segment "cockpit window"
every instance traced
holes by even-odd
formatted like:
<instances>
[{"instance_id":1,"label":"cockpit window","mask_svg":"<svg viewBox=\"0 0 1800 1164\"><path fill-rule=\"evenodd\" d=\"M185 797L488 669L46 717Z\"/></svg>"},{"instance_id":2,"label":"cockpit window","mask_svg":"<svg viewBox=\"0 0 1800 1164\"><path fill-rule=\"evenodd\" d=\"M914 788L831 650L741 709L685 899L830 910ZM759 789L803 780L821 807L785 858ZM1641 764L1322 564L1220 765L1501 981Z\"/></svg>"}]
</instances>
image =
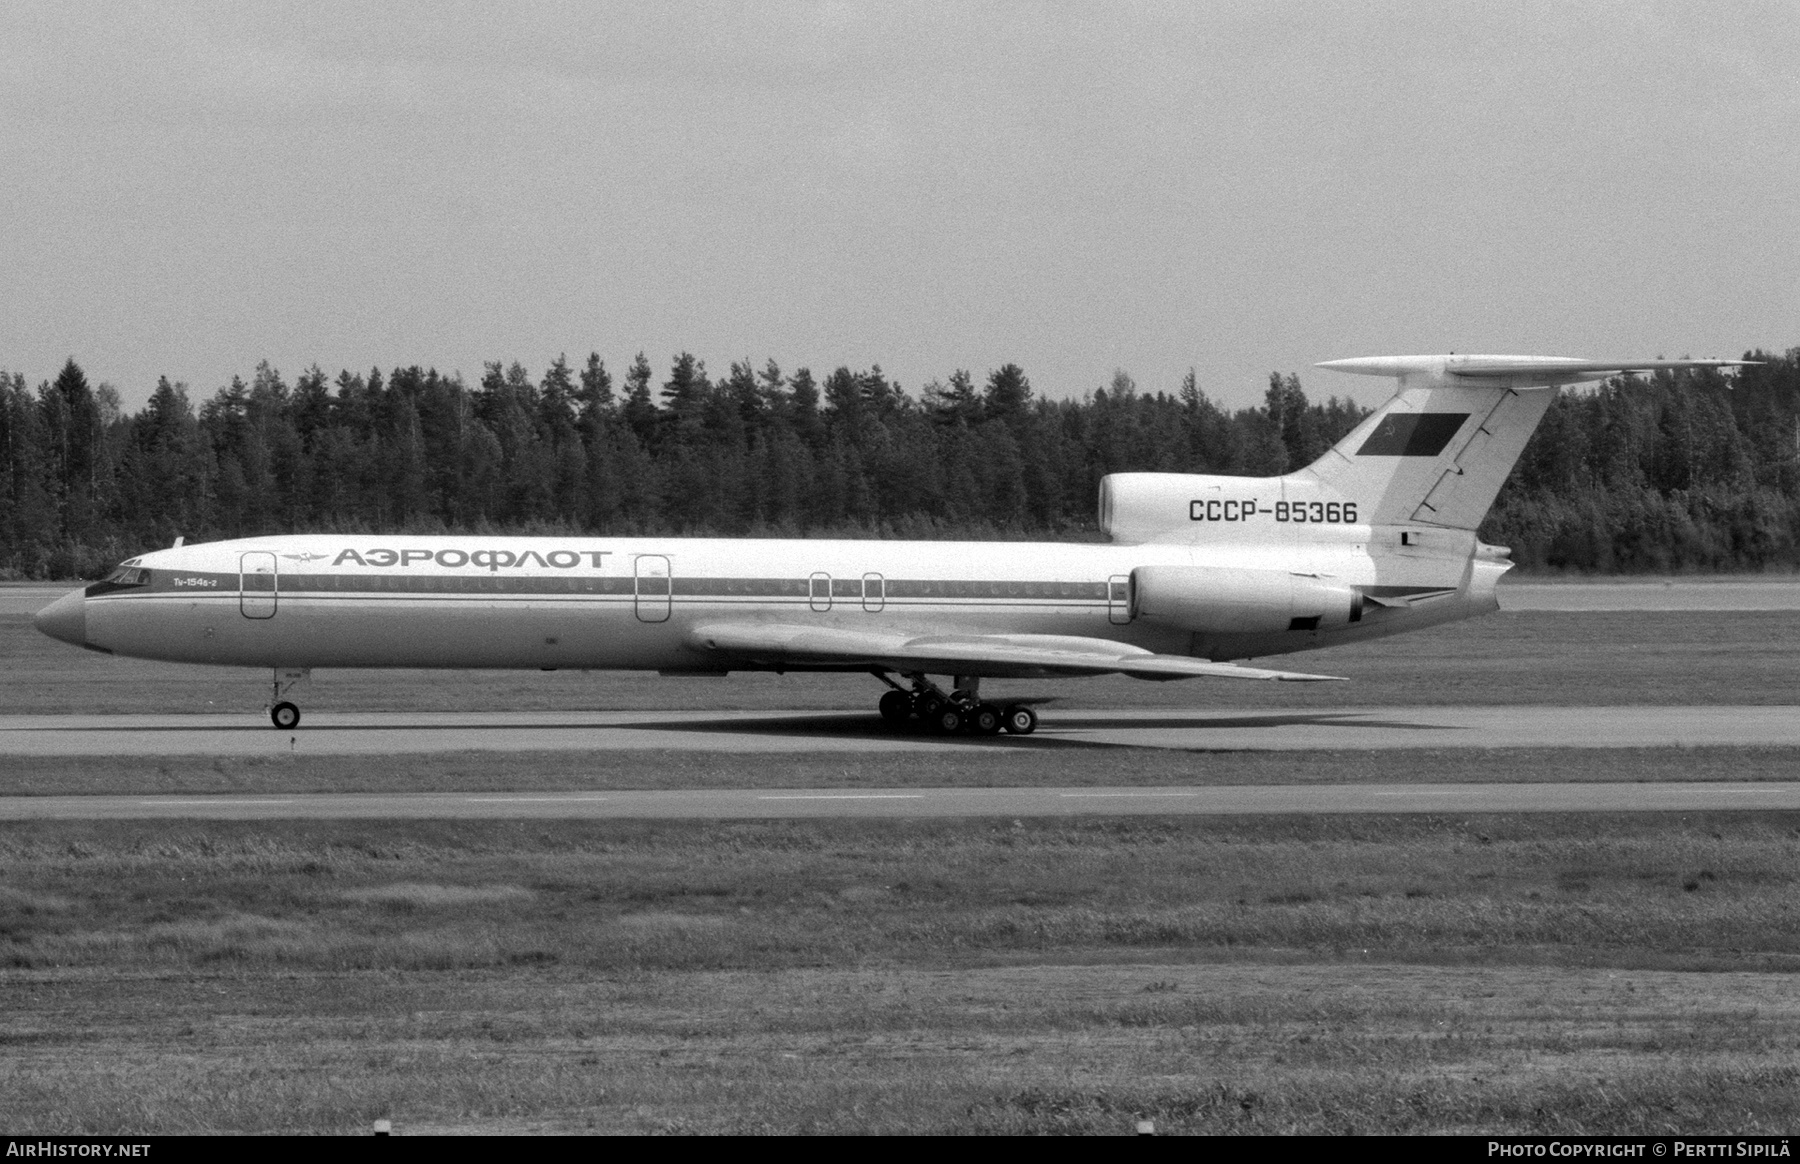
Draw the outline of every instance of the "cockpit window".
<instances>
[{"instance_id":1,"label":"cockpit window","mask_svg":"<svg viewBox=\"0 0 1800 1164\"><path fill-rule=\"evenodd\" d=\"M132 586L147 585L150 581L150 570L141 567L121 566L104 580L108 583L116 585Z\"/></svg>"}]
</instances>

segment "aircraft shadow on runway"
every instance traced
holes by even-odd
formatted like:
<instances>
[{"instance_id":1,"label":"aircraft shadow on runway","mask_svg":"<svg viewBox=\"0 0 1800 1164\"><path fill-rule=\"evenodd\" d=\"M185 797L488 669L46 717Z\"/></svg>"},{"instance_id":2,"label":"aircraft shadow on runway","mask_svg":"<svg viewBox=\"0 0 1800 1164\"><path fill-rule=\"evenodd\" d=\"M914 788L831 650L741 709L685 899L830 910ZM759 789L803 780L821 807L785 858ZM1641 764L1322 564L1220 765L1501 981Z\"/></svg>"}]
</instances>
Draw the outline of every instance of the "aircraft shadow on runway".
<instances>
[{"instance_id":1,"label":"aircraft shadow on runway","mask_svg":"<svg viewBox=\"0 0 1800 1164\"><path fill-rule=\"evenodd\" d=\"M1461 730L1452 726L1374 717L1365 712L1277 712L1224 715L1175 711L1158 715L1065 712L1046 718L1040 732L1030 736L998 735L990 737L962 734L937 738L917 725L893 728L874 715L858 712L823 712L706 719L636 719L604 724L577 721L532 723L484 722L477 716L449 725L396 720L380 724L313 723L294 731L298 735L387 732L576 731L646 731L817 739L908 740L1015 747L1108 748L1171 745L1167 740L1098 740L1063 733L1098 731L1162 731L1275 730L1292 727L1327 727L1356 730L1375 729L1451 732ZM254 735L272 734L267 724L251 720L239 725L120 725L55 728L36 727L33 731L162 734L184 732ZM1185 743L1205 745L1203 736Z\"/></svg>"},{"instance_id":2,"label":"aircraft shadow on runway","mask_svg":"<svg viewBox=\"0 0 1800 1164\"><path fill-rule=\"evenodd\" d=\"M1169 745L1164 741L1094 740L1060 734L1062 730L1089 731L1267 729L1302 726L1423 731L1458 731L1448 726L1369 717L1364 713L1292 712L1223 716L1175 712L1156 716L1066 713L1044 720L1039 732L1029 736L998 735L989 737L964 734L936 737L917 726L892 728L876 717L857 713L798 714L748 720L635 721L615 726L621 729L749 735L771 737L942 741L957 744L979 743L1020 747L1075 747L1106 748Z\"/></svg>"}]
</instances>

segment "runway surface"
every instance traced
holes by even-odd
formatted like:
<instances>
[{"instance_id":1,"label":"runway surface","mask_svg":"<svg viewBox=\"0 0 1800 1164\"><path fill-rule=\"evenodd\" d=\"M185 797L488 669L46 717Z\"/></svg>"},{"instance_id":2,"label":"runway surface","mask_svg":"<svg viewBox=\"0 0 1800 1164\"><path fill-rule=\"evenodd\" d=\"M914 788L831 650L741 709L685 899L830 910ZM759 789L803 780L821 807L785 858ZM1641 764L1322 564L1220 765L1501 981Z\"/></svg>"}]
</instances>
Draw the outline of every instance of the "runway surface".
<instances>
[{"instance_id":1,"label":"runway surface","mask_svg":"<svg viewBox=\"0 0 1800 1164\"><path fill-rule=\"evenodd\" d=\"M592 794L478 793L0 797L0 820L67 819L195 819L218 820L325 819L767 819L845 817L913 818L1111 815L1207 815L1772 810L1800 810L1800 783L1583 783L1296 786L1229 786L1198 788L965 788L619 791Z\"/></svg>"},{"instance_id":2,"label":"runway surface","mask_svg":"<svg viewBox=\"0 0 1800 1164\"><path fill-rule=\"evenodd\" d=\"M601 753L659 750L723 753L910 753L991 748L1096 747L1244 751L1435 748L1596 748L1747 745L1800 747L1800 707L1786 706L1439 706L1329 709L1088 710L1048 708L1036 735L940 738L922 732L889 730L868 712L671 712L311 713L296 732L277 732L262 715L0 715L0 756L174 756L380 755L479 752L585 751Z\"/></svg>"}]
</instances>

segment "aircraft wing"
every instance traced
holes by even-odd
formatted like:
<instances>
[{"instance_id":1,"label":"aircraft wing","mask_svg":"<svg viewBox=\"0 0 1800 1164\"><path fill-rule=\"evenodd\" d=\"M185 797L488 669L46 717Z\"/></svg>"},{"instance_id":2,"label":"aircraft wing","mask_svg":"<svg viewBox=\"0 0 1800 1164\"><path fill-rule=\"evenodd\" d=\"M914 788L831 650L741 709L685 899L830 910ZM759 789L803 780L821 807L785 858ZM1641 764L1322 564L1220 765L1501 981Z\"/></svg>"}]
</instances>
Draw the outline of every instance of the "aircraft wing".
<instances>
[{"instance_id":1,"label":"aircraft wing","mask_svg":"<svg viewBox=\"0 0 1800 1164\"><path fill-rule=\"evenodd\" d=\"M1161 655L1121 643L1088 637L1040 635L912 635L762 623L717 623L698 626L689 635L689 645L707 653L761 666L828 667L1018 678L1095 675L1117 673L1154 680L1200 677L1292 681L1338 681L1338 677L1255 668L1172 655Z\"/></svg>"}]
</instances>

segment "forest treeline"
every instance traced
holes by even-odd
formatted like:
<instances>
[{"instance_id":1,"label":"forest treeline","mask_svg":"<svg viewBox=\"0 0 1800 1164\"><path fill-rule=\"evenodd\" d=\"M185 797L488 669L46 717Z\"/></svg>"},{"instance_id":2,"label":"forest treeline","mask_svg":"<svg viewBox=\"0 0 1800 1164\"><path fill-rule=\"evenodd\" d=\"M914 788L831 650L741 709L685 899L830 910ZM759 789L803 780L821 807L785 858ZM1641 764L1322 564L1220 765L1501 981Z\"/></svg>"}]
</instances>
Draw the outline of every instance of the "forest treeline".
<instances>
[{"instance_id":1,"label":"forest treeline","mask_svg":"<svg viewBox=\"0 0 1800 1164\"><path fill-rule=\"evenodd\" d=\"M296 531L476 531L757 536L1094 537L1096 484L1108 472L1141 470L1266 475L1309 463L1367 413L1349 398L1309 401L1297 376L1272 375L1261 406L1228 411L1204 395L1191 372L1176 393L1142 392L1124 372L1080 401L1036 397L1024 371L1011 363L979 380L962 370L911 395L876 368L826 374L739 362L717 379L685 352L660 377L641 353L616 377L596 353L576 367L560 356L538 377L519 364L488 363L478 385L417 366L329 376L315 365L290 382L266 363L196 404L184 385L161 379L144 408L127 415L111 386L90 384L75 360L33 389L22 374L0 371L0 578L91 577L123 557L172 543ZM1687 370L1560 396L1480 532L1526 567L1599 571L1748 570L1800 567L1800 347L1732 375Z\"/></svg>"}]
</instances>

